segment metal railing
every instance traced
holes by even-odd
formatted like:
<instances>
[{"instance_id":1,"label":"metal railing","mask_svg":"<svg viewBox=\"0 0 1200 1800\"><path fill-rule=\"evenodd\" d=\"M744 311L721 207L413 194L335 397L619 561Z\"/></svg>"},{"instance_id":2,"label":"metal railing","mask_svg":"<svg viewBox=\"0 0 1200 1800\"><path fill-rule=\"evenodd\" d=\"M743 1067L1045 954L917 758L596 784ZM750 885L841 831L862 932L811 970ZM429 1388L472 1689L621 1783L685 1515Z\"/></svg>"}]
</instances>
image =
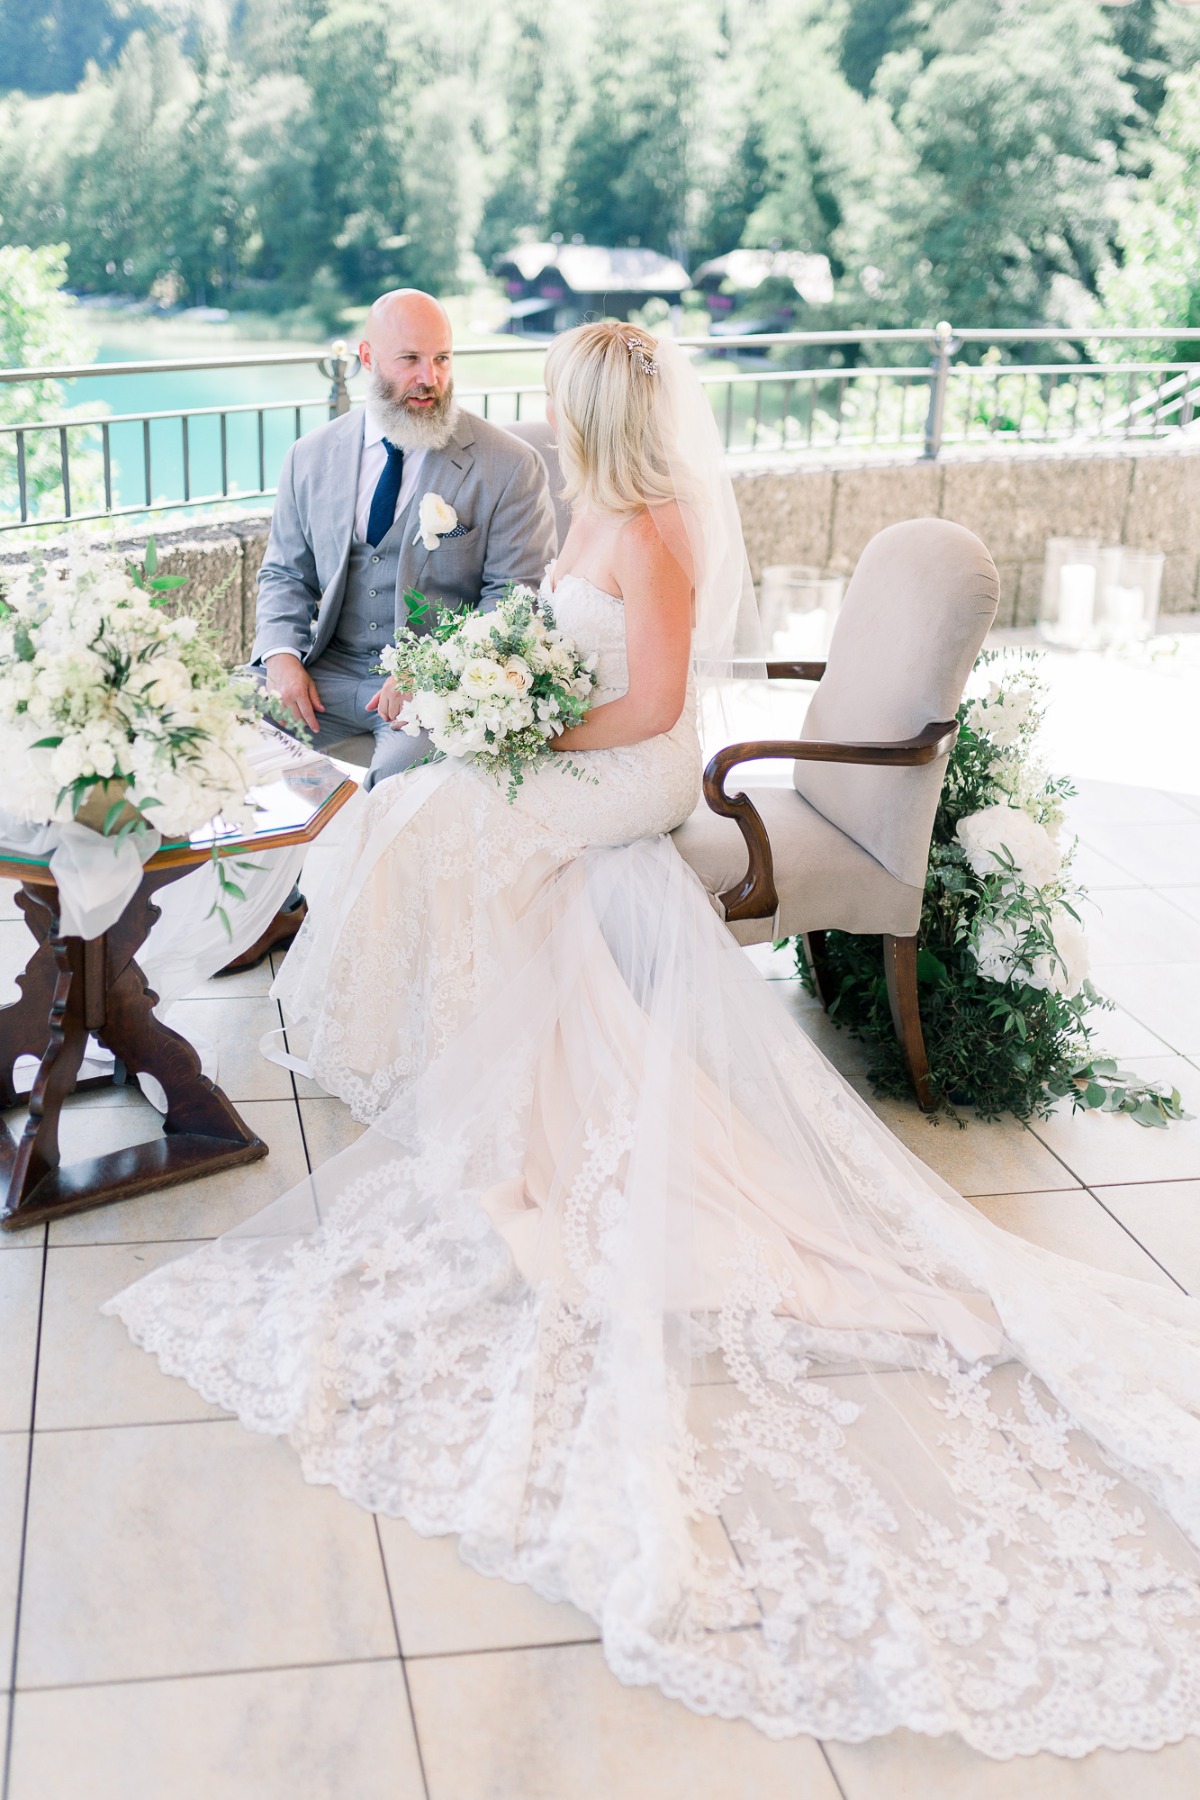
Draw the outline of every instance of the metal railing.
<instances>
[{"instance_id":1,"label":"metal railing","mask_svg":"<svg viewBox=\"0 0 1200 1800\"><path fill-rule=\"evenodd\" d=\"M955 330L943 323L931 330L801 332L678 339L693 351L729 455L908 450L930 460L950 447L998 447L1200 437L1200 328L1071 334L1052 327L1005 331ZM359 358L338 342L321 358L310 352L0 370L0 388L34 388L22 411L35 410L37 384L224 371L235 384L239 372L314 367L328 385L322 394L273 399L113 413L51 406L47 415L0 425L0 532L260 501L272 497L285 449L309 427L351 408ZM540 414L545 400L539 369L528 381L473 385L459 378L458 395L468 406L501 424ZM1197 345L1197 361L1118 360L1098 354L1105 346L1163 342ZM502 343L464 346L456 360L540 356L546 346L513 338ZM928 361L891 361L910 345L928 350ZM1031 360L1044 346L1060 351L1056 361Z\"/></svg>"}]
</instances>

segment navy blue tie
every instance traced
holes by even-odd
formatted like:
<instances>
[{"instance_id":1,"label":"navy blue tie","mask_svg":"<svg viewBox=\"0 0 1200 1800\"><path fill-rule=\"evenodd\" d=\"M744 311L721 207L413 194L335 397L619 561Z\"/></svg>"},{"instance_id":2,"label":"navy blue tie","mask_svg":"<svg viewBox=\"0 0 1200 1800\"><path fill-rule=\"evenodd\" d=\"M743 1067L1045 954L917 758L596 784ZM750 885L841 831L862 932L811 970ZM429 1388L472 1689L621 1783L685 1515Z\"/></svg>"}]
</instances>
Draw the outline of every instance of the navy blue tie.
<instances>
[{"instance_id":1,"label":"navy blue tie","mask_svg":"<svg viewBox=\"0 0 1200 1800\"><path fill-rule=\"evenodd\" d=\"M372 499L365 540L375 547L391 528L402 483L403 451L384 438L382 442L387 454L387 460L381 473Z\"/></svg>"}]
</instances>

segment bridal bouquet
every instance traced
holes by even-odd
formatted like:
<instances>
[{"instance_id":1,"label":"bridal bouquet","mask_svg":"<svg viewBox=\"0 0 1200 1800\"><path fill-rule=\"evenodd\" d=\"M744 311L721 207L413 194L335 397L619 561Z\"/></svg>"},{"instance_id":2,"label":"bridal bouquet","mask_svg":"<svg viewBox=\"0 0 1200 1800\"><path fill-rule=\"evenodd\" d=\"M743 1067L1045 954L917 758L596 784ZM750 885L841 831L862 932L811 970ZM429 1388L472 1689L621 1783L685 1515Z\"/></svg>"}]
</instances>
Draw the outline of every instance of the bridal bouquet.
<instances>
[{"instance_id":1,"label":"bridal bouquet","mask_svg":"<svg viewBox=\"0 0 1200 1800\"><path fill-rule=\"evenodd\" d=\"M382 654L381 668L409 693L400 716L404 731L414 737L425 728L436 751L508 775L510 803L527 770L550 757L549 741L586 717L595 683L596 655L586 655L557 629L552 607L526 586L511 583L493 611L445 610L426 634L413 629L430 609L428 603L414 590L404 595L409 619Z\"/></svg>"},{"instance_id":2,"label":"bridal bouquet","mask_svg":"<svg viewBox=\"0 0 1200 1800\"><path fill-rule=\"evenodd\" d=\"M1092 1052L1090 1012L1103 1002L1087 980L1088 958L1080 911L1085 896L1072 874L1073 843L1063 836L1063 804L1073 791L1065 780L1049 775L1038 754L1037 739L1045 705L1035 652L1002 664L997 652L984 652L958 716L961 733L949 761L934 827L919 937L918 978L922 1021L934 1089L948 1101L972 1105L987 1119L1008 1111L1020 1118L1046 1113L1065 1096L1076 1106L1129 1113L1142 1125L1163 1125L1183 1112L1177 1091L1166 1093ZM830 931L825 944L836 995L830 1016L870 1047L870 1078L879 1092L906 1096L908 1082L891 1019L879 939ZM813 985L800 938L795 947L800 972Z\"/></svg>"},{"instance_id":3,"label":"bridal bouquet","mask_svg":"<svg viewBox=\"0 0 1200 1800\"><path fill-rule=\"evenodd\" d=\"M0 762L9 777L2 805L25 825L80 822L108 835L124 836L150 822L166 837L186 836L219 814L230 824L251 825L254 814L245 797L254 780L248 760L264 705L252 683L231 678L221 664L200 619L165 612L166 596L182 579L159 575L152 540L142 569L123 567L102 551L73 547L64 562L36 565L17 577L0 603Z\"/></svg>"}]
</instances>

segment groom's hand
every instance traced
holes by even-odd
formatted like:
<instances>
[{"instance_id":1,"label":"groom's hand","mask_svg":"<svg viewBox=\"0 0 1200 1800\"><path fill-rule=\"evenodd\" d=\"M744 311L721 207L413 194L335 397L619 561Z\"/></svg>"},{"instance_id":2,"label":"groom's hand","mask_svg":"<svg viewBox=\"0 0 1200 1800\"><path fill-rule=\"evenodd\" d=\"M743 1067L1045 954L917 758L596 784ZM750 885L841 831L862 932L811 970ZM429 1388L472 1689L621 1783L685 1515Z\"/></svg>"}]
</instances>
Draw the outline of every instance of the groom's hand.
<instances>
[{"instance_id":1,"label":"groom's hand","mask_svg":"<svg viewBox=\"0 0 1200 1800\"><path fill-rule=\"evenodd\" d=\"M399 688L393 676L388 675L380 690L366 702L366 711L376 711L381 719L395 726L402 708L409 695Z\"/></svg>"},{"instance_id":2,"label":"groom's hand","mask_svg":"<svg viewBox=\"0 0 1200 1800\"><path fill-rule=\"evenodd\" d=\"M325 710L320 700L316 684L298 657L287 653L267 657L266 667L268 689L278 697L296 722L303 722L315 736L320 729L316 714Z\"/></svg>"}]
</instances>

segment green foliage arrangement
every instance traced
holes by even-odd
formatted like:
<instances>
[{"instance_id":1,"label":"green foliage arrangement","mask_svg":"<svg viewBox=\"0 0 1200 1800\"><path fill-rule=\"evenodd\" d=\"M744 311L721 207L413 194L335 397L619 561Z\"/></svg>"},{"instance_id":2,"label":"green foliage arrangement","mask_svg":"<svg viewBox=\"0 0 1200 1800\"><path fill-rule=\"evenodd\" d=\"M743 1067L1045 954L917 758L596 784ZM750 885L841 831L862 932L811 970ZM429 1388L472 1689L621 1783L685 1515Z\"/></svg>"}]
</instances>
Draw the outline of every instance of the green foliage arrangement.
<instances>
[{"instance_id":1,"label":"green foliage arrangement","mask_svg":"<svg viewBox=\"0 0 1200 1800\"><path fill-rule=\"evenodd\" d=\"M1074 1107L1129 1114L1138 1124L1160 1127L1184 1115L1178 1090L1165 1091L1094 1052L1091 1013L1106 1006L1087 978L1087 949L1079 909L1086 896L1071 874L1072 846L1062 841L1063 803L1074 792L1067 781L1047 774L1035 742L1045 706L1036 652L1008 660L986 651L976 669L987 689L959 708L960 739L950 757L933 833L920 930L917 972L921 1015L934 1090L946 1112L969 1104L986 1120L1010 1113L1020 1119L1046 1115L1066 1097ZM879 938L829 931L825 940L826 977L833 993L829 1016L868 1047L870 1080L881 1095L908 1096L910 1085L892 1023ZM816 988L801 938L794 940L797 963L810 993Z\"/></svg>"}]
</instances>

